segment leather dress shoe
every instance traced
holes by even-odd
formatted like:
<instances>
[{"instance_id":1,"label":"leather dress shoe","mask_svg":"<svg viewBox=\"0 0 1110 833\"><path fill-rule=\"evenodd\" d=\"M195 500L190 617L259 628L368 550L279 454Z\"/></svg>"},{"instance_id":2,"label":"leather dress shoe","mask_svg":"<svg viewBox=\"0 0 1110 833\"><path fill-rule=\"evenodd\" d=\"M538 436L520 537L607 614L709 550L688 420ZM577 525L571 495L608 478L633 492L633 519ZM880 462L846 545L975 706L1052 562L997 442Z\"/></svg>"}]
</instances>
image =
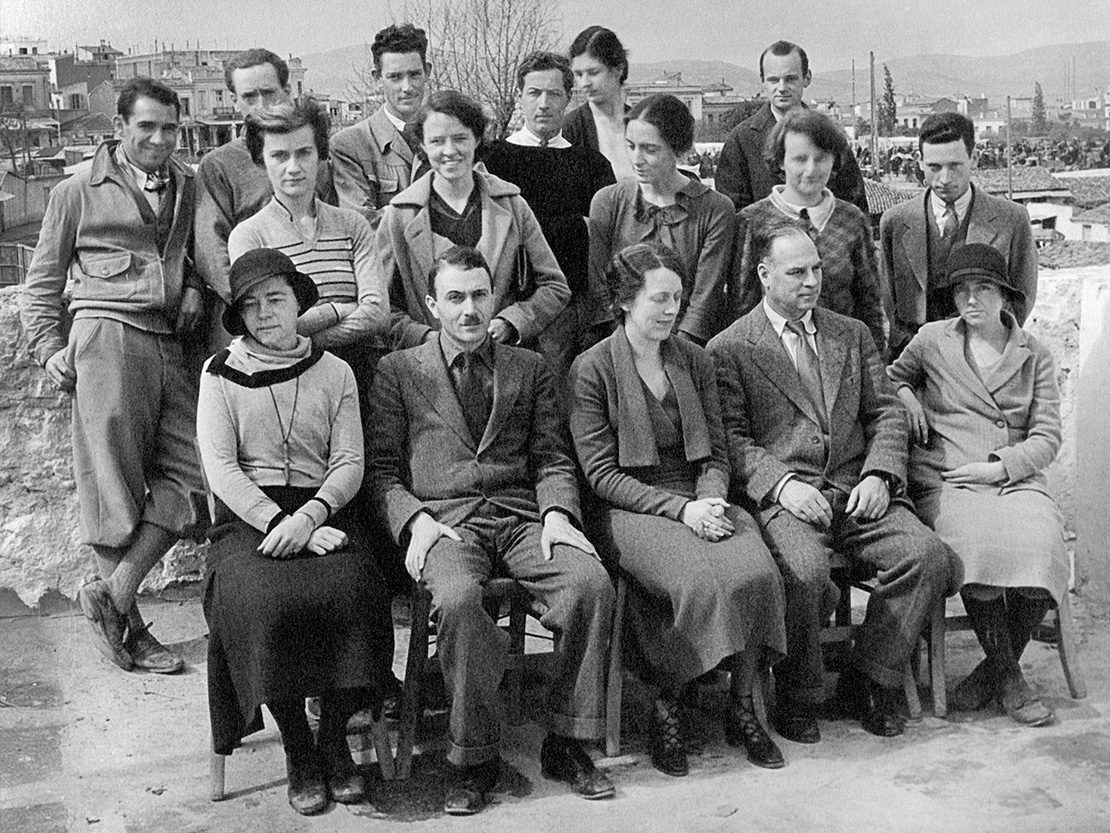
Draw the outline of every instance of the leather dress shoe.
<instances>
[{"instance_id":1,"label":"leather dress shoe","mask_svg":"<svg viewBox=\"0 0 1110 833\"><path fill-rule=\"evenodd\" d=\"M726 713L724 723L726 741L731 745L745 747L749 761L758 766L769 769L776 769L784 767L784 759L781 751L765 730L752 710L734 703Z\"/></svg>"},{"instance_id":2,"label":"leather dress shoe","mask_svg":"<svg viewBox=\"0 0 1110 833\"><path fill-rule=\"evenodd\" d=\"M999 698L1003 709L1010 718L1023 725L1031 727L1047 725L1055 720L1055 713L1039 699L1029 686L1019 667L1015 667L1002 681Z\"/></svg>"},{"instance_id":3,"label":"leather dress shoe","mask_svg":"<svg viewBox=\"0 0 1110 833\"><path fill-rule=\"evenodd\" d=\"M185 665L184 660L161 644L149 631L150 627L149 623L141 628L130 630L123 644L126 651L130 654L134 668L154 673L169 674L181 671Z\"/></svg>"},{"instance_id":4,"label":"leather dress shoe","mask_svg":"<svg viewBox=\"0 0 1110 833\"><path fill-rule=\"evenodd\" d=\"M985 659L976 666L974 670L957 685L949 699L949 704L955 711L976 711L986 706L995 699L998 689L998 685L989 662Z\"/></svg>"},{"instance_id":5,"label":"leather dress shoe","mask_svg":"<svg viewBox=\"0 0 1110 833\"><path fill-rule=\"evenodd\" d=\"M82 586L77 594L83 612L91 628L95 645L103 655L124 670L130 671L133 665L132 658L123 645L126 621L116 608L107 585L103 580L97 579Z\"/></svg>"},{"instance_id":6,"label":"leather dress shoe","mask_svg":"<svg viewBox=\"0 0 1110 833\"><path fill-rule=\"evenodd\" d=\"M770 716L771 723L776 732L784 738L793 742L807 744L815 744L821 741L820 729L812 707L787 700L773 709Z\"/></svg>"},{"instance_id":7,"label":"leather dress shoe","mask_svg":"<svg viewBox=\"0 0 1110 833\"><path fill-rule=\"evenodd\" d=\"M588 800L607 798L615 795L615 788L605 773L597 769L589 755L582 748L578 741L549 733L542 744L540 755L541 772L548 779L562 781L570 785L574 793Z\"/></svg>"},{"instance_id":8,"label":"leather dress shoe","mask_svg":"<svg viewBox=\"0 0 1110 833\"><path fill-rule=\"evenodd\" d=\"M836 698L847 716L859 719L862 727L871 734L882 737L893 737L903 734L905 727L905 720L899 709L898 699L901 693L896 689L889 689L881 686L854 669L850 669L842 673L837 681Z\"/></svg>"},{"instance_id":9,"label":"leather dress shoe","mask_svg":"<svg viewBox=\"0 0 1110 833\"><path fill-rule=\"evenodd\" d=\"M290 806L301 815L314 815L322 812L328 807L328 795L315 750L306 755L291 756L287 751L286 758L288 781L287 795Z\"/></svg>"},{"instance_id":10,"label":"leather dress shoe","mask_svg":"<svg viewBox=\"0 0 1110 833\"><path fill-rule=\"evenodd\" d=\"M471 767L457 767L453 785L448 790L443 807L447 814L459 816L473 815L481 811L489 803L489 796L497 782L500 768L500 759L496 757L493 761Z\"/></svg>"},{"instance_id":11,"label":"leather dress shoe","mask_svg":"<svg viewBox=\"0 0 1110 833\"><path fill-rule=\"evenodd\" d=\"M365 798L365 783L363 777L358 771L352 759L344 736L341 747L337 745L335 749L321 749L321 755L326 773L326 782L327 790L333 800L342 804L360 804Z\"/></svg>"}]
</instances>

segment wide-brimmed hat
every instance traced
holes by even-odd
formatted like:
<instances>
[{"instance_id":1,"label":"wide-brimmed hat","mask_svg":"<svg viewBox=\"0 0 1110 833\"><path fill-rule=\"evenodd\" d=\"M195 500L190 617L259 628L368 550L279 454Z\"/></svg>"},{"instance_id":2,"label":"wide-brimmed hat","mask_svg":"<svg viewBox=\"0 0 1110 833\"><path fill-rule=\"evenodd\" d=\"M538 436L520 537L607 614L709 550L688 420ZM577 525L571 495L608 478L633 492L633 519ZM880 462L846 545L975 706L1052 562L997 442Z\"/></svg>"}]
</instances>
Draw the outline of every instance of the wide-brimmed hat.
<instances>
[{"instance_id":1,"label":"wide-brimmed hat","mask_svg":"<svg viewBox=\"0 0 1110 833\"><path fill-rule=\"evenodd\" d=\"M241 300L254 286L272 277L284 277L294 291L301 315L316 303L319 296L317 287L309 276L299 271L288 256L276 249L260 248L243 253L231 266L229 278L231 298L223 316L223 324L228 333L236 336L246 334L247 330L240 313Z\"/></svg>"},{"instance_id":2,"label":"wide-brimmed hat","mask_svg":"<svg viewBox=\"0 0 1110 833\"><path fill-rule=\"evenodd\" d=\"M1004 256L991 245L980 243L971 243L965 245L954 247L947 260L944 277L938 279L932 287L933 291L945 291L950 293L951 289L963 281L972 278L989 280L1001 287L1009 298L1024 300L1025 294L1014 282L1010 276Z\"/></svg>"}]
</instances>

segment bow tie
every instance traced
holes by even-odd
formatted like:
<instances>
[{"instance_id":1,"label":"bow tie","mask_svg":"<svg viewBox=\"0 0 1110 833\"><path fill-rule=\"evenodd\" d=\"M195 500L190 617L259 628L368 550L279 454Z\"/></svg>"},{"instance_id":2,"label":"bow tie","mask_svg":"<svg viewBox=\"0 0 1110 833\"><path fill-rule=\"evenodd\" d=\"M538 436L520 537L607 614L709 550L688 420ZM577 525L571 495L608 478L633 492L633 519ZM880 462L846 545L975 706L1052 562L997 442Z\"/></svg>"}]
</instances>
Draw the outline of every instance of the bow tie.
<instances>
[{"instance_id":1,"label":"bow tie","mask_svg":"<svg viewBox=\"0 0 1110 833\"><path fill-rule=\"evenodd\" d=\"M162 193L167 188L170 178L168 171L164 173L160 171L146 174L146 181L143 187L146 192Z\"/></svg>"}]
</instances>

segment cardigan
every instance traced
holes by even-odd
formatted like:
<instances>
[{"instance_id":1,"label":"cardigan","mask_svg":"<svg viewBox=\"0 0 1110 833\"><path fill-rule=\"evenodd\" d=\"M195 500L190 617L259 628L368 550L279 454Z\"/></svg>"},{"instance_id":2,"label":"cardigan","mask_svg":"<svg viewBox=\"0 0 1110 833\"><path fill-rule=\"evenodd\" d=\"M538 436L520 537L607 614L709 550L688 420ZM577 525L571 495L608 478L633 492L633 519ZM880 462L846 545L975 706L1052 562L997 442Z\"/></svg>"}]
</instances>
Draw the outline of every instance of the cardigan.
<instances>
[{"instance_id":1,"label":"cardigan","mask_svg":"<svg viewBox=\"0 0 1110 833\"><path fill-rule=\"evenodd\" d=\"M598 192L592 201L589 220L590 242L590 282L592 319L588 322L594 325L613 320L604 273L612 257L631 244L647 241L656 241L674 250L684 264L683 297L676 328L700 341L707 341L719 330L733 253L735 224L733 207L728 199L699 182L687 179L677 194L675 205L662 208L645 203L636 180L623 180Z\"/></svg>"},{"instance_id":2,"label":"cardigan","mask_svg":"<svg viewBox=\"0 0 1110 833\"><path fill-rule=\"evenodd\" d=\"M613 334L578 357L572 366L569 379L573 393L570 415L571 434L586 480L598 496L610 504L629 511L665 516L678 521L688 499L637 480L634 469L657 465L660 460L643 389L624 328L619 326ZM703 349L684 339L670 337L661 345L664 367L678 403L687 460L701 464L695 491L699 498L727 496L729 477L728 451L720 413L713 363Z\"/></svg>"},{"instance_id":3,"label":"cardigan","mask_svg":"<svg viewBox=\"0 0 1110 833\"><path fill-rule=\"evenodd\" d=\"M959 318L924 324L887 372L895 385L912 387L927 415L930 430L927 446L912 446L909 477L916 488L939 488L942 484L941 472L971 462L1002 461L1007 478L1000 486L1003 492L1018 489L1031 489L1051 496L1043 470L1053 461L1061 445L1060 396L1056 379L1056 365L1049 350L1010 318L1010 335L1000 361L980 376L967 360L964 350L966 327Z\"/></svg>"},{"instance_id":4,"label":"cardigan","mask_svg":"<svg viewBox=\"0 0 1110 833\"><path fill-rule=\"evenodd\" d=\"M565 307L570 297L569 287L530 207L520 195L519 187L476 169L473 175L482 200L482 236L476 248L486 259L492 272L494 314L513 326L522 342L532 342ZM439 323L424 303L429 292L428 277L435 264L435 256L450 246L432 233L430 204L433 173L428 173L394 198L384 211L376 236L377 273L387 285L391 304L391 339L395 350L424 343L430 333L439 329ZM519 274L523 263L529 268L527 277Z\"/></svg>"},{"instance_id":5,"label":"cardigan","mask_svg":"<svg viewBox=\"0 0 1110 833\"><path fill-rule=\"evenodd\" d=\"M234 228L228 242L228 251L232 262L249 250L264 247L277 249L288 255L299 270L311 277L319 292L318 303L298 319L298 333L312 337L314 344L325 349L344 345L374 336L384 337L388 330L387 289L375 270L373 236L368 221L353 210L334 207L316 199L316 239L305 239L293 223L289 211L274 197L263 209ZM336 305L357 303L357 308L342 316Z\"/></svg>"},{"instance_id":6,"label":"cardigan","mask_svg":"<svg viewBox=\"0 0 1110 833\"><path fill-rule=\"evenodd\" d=\"M821 261L822 281L819 303L821 307L862 321L870 330L880 354L885 354L886 344L882 303L879 291L877 259L869 222L862 212L850 203L838 198L832 212L824 226L816 235L816 244ZM735 259L735 281L739 289L733 316L738 319L759 304L763 295L756 264L751 261L750 253L752 230L762 224L785 215L768 197L742 209L738 222L738 253Z\"/></svg>"},{"instance_id":7,"label":"cardigan","mask_svg":"<svg viewBox=\"0 0 1110 833\"><path fill-rule=\"evenodd\" d=\"M244 375L227 366L228 349L210 358L201 376L197 414L197 442L210 489L236 516L257 529L265 532L282 511L260 488L268 486L288 486L317 489L317 496L334 513L349 503L361 486L364 470L363 435L355 377L349 366L333 354L316 351L290 368ZM284 455L284 432L289 434L289 459ZM313 517L318 526L328 516Z\"/></svg>"}]
</instances>

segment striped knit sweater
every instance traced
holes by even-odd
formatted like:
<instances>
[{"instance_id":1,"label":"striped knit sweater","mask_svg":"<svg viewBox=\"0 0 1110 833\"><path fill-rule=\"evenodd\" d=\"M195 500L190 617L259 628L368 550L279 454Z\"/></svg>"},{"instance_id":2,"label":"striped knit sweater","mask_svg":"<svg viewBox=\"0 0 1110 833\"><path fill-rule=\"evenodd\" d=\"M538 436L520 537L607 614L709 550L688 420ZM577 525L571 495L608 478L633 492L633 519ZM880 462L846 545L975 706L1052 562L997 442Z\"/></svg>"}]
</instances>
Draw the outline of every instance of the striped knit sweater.
<instances>
[{"instance_id":1,"label":"striped knit sweater","mask_svg":"<svg viewBox=\"0 0 1110 833\"><path fill-rule=\"evenodd\" d=\"M288 210L275 198L258 212L235 227L229 236L228 247L231 263L246 251L263 247L278 249L290 257L298 269L311 277L319 290L319 302L298 319L298 332L312 338L314 344L325 349L345 345L371 337L385 337L389 323L387 289L374 270L373 234L367 220L355 211L332 206L316 199L316 225L314 237L306 238L294 224Z\"/></svg>"}]
</instances>

